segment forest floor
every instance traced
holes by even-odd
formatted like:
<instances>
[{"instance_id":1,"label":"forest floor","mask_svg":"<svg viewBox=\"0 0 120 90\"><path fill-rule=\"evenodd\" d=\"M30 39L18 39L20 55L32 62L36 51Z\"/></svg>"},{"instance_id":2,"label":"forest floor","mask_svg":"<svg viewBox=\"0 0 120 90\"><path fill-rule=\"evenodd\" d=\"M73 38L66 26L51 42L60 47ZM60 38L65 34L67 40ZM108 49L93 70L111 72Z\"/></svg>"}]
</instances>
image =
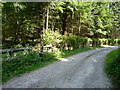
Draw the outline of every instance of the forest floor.
<instances>
[{"instance_id":1,"label":"forest floor","mask_svg":"<svg viewBox=\"0 0 120 90\"><path fill-rule=\"evenodd\" d=\"M105 59L107 54L114 49L118 48L118 46L110 47L101 48L84 52L71 56L67 58L62 58L62 59L55 62L47 66L40 69L38 69L22 75L22 76L14 78L9 81L1 86L4 88L110 88L112 87L111 82L107 77L106 73L104 71L104 65Z\"/></svg>"}]
</instances>

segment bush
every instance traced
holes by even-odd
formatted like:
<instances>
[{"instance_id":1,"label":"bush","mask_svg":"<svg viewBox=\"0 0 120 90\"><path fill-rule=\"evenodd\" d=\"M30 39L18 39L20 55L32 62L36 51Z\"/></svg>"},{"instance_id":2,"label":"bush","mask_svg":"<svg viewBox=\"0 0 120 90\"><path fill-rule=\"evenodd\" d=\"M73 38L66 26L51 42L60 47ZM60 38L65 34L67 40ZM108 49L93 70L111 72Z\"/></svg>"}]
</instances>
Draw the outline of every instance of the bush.
<instances>
[{"instance_id":1,"label":"bush","mask_svg":"<svg viewBox=\"0 0 120 90\"><path fill-rule=\"evenodd\" d=\"M120 44L120 40L119 38L117 43L118 43L119 46Z\"/></svg>"},{"instance_id":2,"label":"bush","mask_svg":"<svg viewBox=\"0 0 120 90\"><path fill-rule=\"evenodd\" d=\"M66 49L67 45L67 36L63 35L62 35L60 39L61 39L61 41L58 45L57 47L61 49Z\"/></svg>"},{"instance_id":3,"label":"bush","mask_svg":"<svg viewBox=\"0 0 120 90\"><path fill-rule=\"evenodd\" d=\"M108 39L108 45L115 45L115 40L113 39Z\"/></svg>"},{"instance_id":4,"label":"bush","mask_svg":"<svg viewBox=\"0 0 120 90\"><path fill-rule=\"evenodd\" d=\"M111 38L107 39L103 38L105 39L99 39L100 43L100 45L116 45L120 44L120 40L118 39L109 39Z\"/></svg>"},{"instance_id":5,"label":"bush","mask_svg":"<svg viewBox=\"0 0 120 90\"><path fill-rule=\"evenodd\" d=\"M29 52L29 53L24 55L20 55L20 57L11 61L6 61L2 62L2 81L4 82L16 76L18 76L22 74L38 68L42 67L48 63L56 60L56 58L54 54L52 53L46 53L42 56L44 57L40 57L38 53L36 52Z\"/></svg>"},{"instance_id":6,"label":"bush","mask_svg":"<svg viewBox=\"0 0 120 90\"><path fill-rule=\"evenodd\" d=\"M56 31L57 32L51 31L50 30L44 33L43 44L46 45L50 45L50 44L55 47L58 45L59 45L60 42L62 42L61 35L60 33Z\"/></svg>"},{"instance_id":7,"label":"bush","mask_svg":"<svg viewBox=\"0 0 120 90\"><path fill-rule=\"evenodd\" d=\"M111 39L108 39L108 45L111 45Z\"/></svg>"},{"instance_id":8,"label":"bush","mask_svg":"<svg viewBox=\"0 0 120 90\"><path fill-rule=\"evenodd\" d=\"M115 50L114 50L109 53L106 58L106 63L105 70L110 78L112 79L113 83L115 86L116 87L118 88L120 85L120 48Z\"/></svg>"},{"instance_id":9,"label":"bush","mask_svg":"<svg viewBox=\"0 0 120 90\"><path fill-rule=\"evenodd\" d=\"M81 37L81 42L80 40L81 44L81 47L85 47L86 46L88 42L88 38L86 37Z\"/></svg>"},{"instance_id":10,"label":"bush","mask_svg":"<svg viewBox=\"0 0 120 90\"><path fill-rule=\"evenodd\" d=\"M104 39L99 39L100 41L100 45L108 45L108 39L102 38Z\"/></svg>"},{"instance_id":11,"label":"bush","mask_svg":"<svg viewBox=\"0 0 120 90\"><path fill-rule=\"evenodd\" d=\"M70 36L67 36L65 40L67 42L65 42L69 50L69 48L71 48L76 49L81 47L85 47L88 41L88 38L84 37L81 37L73 35L68 35Z\"/></svg>"},{"instance_id":12,"label":"bush","mask_svg":"<svg viewBox=\"0 0 120 90\"><path fill-rule=\"evenodd\" d=\"M92 38L92 46L100 46L100 40L97 38Z\"/></svg>"},{"instance_id":13,"label":"bush","mask_svg":"<svg viewBox=\"0 0 120 90\"><path fill-rule=\"evenodd\" d=\"M113 39L111 39L111 45L115 45L115 40Z\"/></svg>"},{"instance_id":14,"label":"bush","mask_svg":"<svg viewBox=\"0 0 120 90\"><path fill-rule=\"evenodd\" d=\"M120 43L120 39L115 39L114 42L115 40L115 45L119 45Z\"/></svg>"},{"instance_id":15,"label":"bush","mask_svg":"<svg viewBox=\"0 0 120 90\"><path fill-rule=\"evenodd\" d=\"M68 37L67 35L67 46L69 47L73 47L73 49L77 49L75 48L79 47L79 42L76 42L80 39L78 37L73 35L69 35Z\"/></svg>"}]
</instances>

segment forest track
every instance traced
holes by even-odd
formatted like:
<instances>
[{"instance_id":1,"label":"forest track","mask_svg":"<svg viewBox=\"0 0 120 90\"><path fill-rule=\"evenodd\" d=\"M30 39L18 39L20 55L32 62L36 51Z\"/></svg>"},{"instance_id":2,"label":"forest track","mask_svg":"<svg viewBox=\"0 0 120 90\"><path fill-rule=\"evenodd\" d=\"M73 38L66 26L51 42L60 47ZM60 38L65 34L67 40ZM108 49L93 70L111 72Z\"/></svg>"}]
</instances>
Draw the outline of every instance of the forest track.
<instances>
[{"instance_id":1,"label":"forest track","mask_svg":"<svg viewBox=\"0 0 120 90\"><path fill-rule=\"evenodd\" d=\"M4 88L108 88L112 87L111 82L107 77L106 73L104 71L104 66L105 58L107 54L108 53L114 49L119 48L116 46L114 47L109 47L101 48L84 52L71 56L67 58L62 58L61 60L54 62L54 63L40 69L38 69L22 75L22 76L14 78L9 81L1 86Z\"/></svg>"}]
</instances>

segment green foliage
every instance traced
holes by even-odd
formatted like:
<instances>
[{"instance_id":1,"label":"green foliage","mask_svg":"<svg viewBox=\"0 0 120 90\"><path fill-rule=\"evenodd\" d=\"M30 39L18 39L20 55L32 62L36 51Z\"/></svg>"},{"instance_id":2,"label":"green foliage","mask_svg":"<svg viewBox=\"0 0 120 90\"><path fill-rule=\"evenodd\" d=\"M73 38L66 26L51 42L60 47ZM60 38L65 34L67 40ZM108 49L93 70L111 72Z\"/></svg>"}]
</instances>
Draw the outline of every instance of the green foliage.
<instances>
[{"instance_id":1,"label":"green foliage","mask_svg":"<svg viewBox=\"0 0 120 90\"><path fill-rule=\"evenodd\" d=\"M44 33L43 42L44 45L50 45L51 43L52 46L56 46L62 41L61 38L61 34L60 33L56 31L56 32L50 30Z\"/></svg>"},{"instance_id":2,"label":"green foliage","mask_svg":"<svg viewBox=\"0 0 120 90\"><path fill-rule=\"evenodd\" d=\"M18 47L20 47L15 45L20 45L24 47L27 46L34 46L38 43L41 43L44 32L47 33L46 28L47 28L52 31L48 31L48 33L51 33L51 35L55 36L56 32L52 32L54 31L58 31L61 35L61 33L65 35L65 32L67 32L68 36L71 32L73 34L71 35L76 35L81 37L98 38L111 38L109 39L119 38L119 34L120 30L119 25L119 2L76 2L72 1L68 2L61 2L57 1L59 2L38 2L40 3L32 2L33 3L25 2L2 2L1 9L2 7L2 33L3 39L2 37L3 48L8 48L13 47L11 48ZM44 46L52 43L53 42L53 46L57 46L55 45L58 44L57 47L62 42L57 39L52 37L52 36L48 38L49 37L45 36ZM55 42L51 40L51 38L56 40L56 42ZM111 41L110 41L111 45L115 43ZM49 9L49 13L47 15L47 13L48 8ZM78 47L77 45L75 48Z\"/></svg>"},{"instance_id":3,"label":"green foliage","mask_svg":"<svg viewBox=\"0 0 120 90\"><path fill-rule=\"evenodd\" d=\"M103 39L94 38L90 41L88 42L92 42L93 46L108 45L118 45L119 43L119 39L109 39L111 38L107 39L103 38Z\"/></svg>"},{"instance_id":4,"label":"green foliage","mask_svg":"<svg viewBox=\"0 0 120 90\"><path fill-rule=\"evenodd\" d=\"M14 45L16 45L21 44L19 45L25 46L29 44L30 45L34 46L36 42L35 41L36 37L39 41L40 38L41 30L42 25L40 21L42 19L41 14L43 14L45 12L45 8L43 7L47 7L47 6L49 2L41 2L40 4L35 2L31 3L27 2L4 2L6 3L1 3L3 4L2 7L2 31L3 39L2 37L4 48L8 48L12 47L13 49ZM7 41L6 39L7 37ZM37 33L39 34L36 34Z\"/></svg>"},{"instance_id":5,"label":"green foliage","mask_svg":"<svg viewBox=\"0 0 120 90\"><path fill-rule=\"evenodd\" d=\"M82 45L80 46L85 47L88 42L88 38L86 37L81 37L81 41Z\"/></svg>"},{"instance_id":6,"label":"green foliage","mask_svg":"<svg viewBox=\"0 0 120 90\"><path fill-rule=\"evenodd\" d=\"M65 8L61 7L66 4L63 2L52 2L51 5L52 5L51 9L57 10L61 12L62 13L63 13L63 9Z\"/></svg>"},{"instance_id":7,"label":"green foliage","mask_svg":"<svg viewBox=\"0 0 120 90\"><path fill-rule=\"evenodd\" d=\"M118 39L117 42L120 46L120 39Z\"/></svg>"},{"instance_id":8,"label":"green foliage","mask_svg":"<svg viewBox=\"0 0 120 90\"><path fill-rule=\"evenodd\" d=\"M67 43L68 47L73 47L74 50L76 48L80 46L79 45L80 40L79 42L80 38L78 37L73 35L69 35L67 38ZM78 42L77 43L77 41L78 41Z\"/></svg>"},{"instance_id":9,"label":"green foliage","mask_svg":"<svg viewBox=\"0 0 120 90\"><path fill-rule=\"evenodd\" d=\"M23 46L19 44L17 45L12 46L15 48L22 48Z\"/></svg>"},{"instance_id":10,"label":"green foliage","mask_svg":"<svg viewBox=\"0 0 120 90\"><path fill-rule=\"evenodd\" d=\"M115 40L113 39L108 39L108 45L115 45Z\"/></svg>"},{"instance_id":11,"label":"green foliage","mask_svg":"<svg viewBox=\"0 0 120 90\"><path fill-rule=\"evenodd\" d=\"M68 47L69 51L72 47L72 49L76 49L81 47L85 47L88 42L88 38L86 37L81 37L74 35L64 36L63 34L63 37L61 45L62 47ZM64 46L62 46L62 45L63 45Z\"/></svg>"},{"instance_id":12,"label":"green foliage","mask_svg":"<svg viewBox=\"0 0 120 90\"><path fill-rule=\"evenodd\" d=\"M100 44L103 45L108 45L108 39L102 38L104 39L98 39L100 40Z\"/></svg>"},{"instance_id":13,"label":"green foliage","mask_svg":"<svg viewBox=\"0 0 120 90\"><path fill-rule=\"evenodd\" d=\"M11 78L16 77L14 76L18 76L29 71L42 67L47 63L51 62L55 60L55 56L50 53L46 53L43 57L40 57L38 53L34 52L29 52L28 54L22 55L24 54L20 55L20 58L15 59L11 61L5 61L1 64L3 65L2 70L2 76L3 74L2 78L4 83L5 81L10 79Z\"/></svg>"},{"instance_id":14,"label":"green foliage","mask_svg":"<svg viewBox=\"0 0 120 90\"><path fill-rule=\"evenodd\" d=\"M115 50L114 50L109 53L106 58L106 63L105 70L109 77L112 79L114 86L115 87L119 88L120 82L120 77L119 79L120 75L120 48Z\"/></svg>"},{"instance_id":15,"label":"green foliage","mask_svg":"<svg viewBox=\"0 0 120 90\"><path fill-rule=\"evenodd\" d=\"M108 45L118 45L119 41L119 39L108 39L102 38L104 39L93 38L91 39L86 37L82 37L70 34L68 36L59 34L58 32L48 31L49 32L45 32L44 37L44 42L43 40L44 44L45 45L49 45L50 44L55 47L63 49L67 49L71 50L72 49L76 49L81 47L85 47L89 44L87 43L92 43L92 46Z\"/></svg>"},{"instance_id":16,"label":"green foliage","mask_svg":"<svg viewBox=\"0 0 120 90\"><path fill-rule=\"evenodd\" d=\"M2 55L3 60L5 58L9 58L11 56L7 53L3 54Z\"/></svg>"},{"instance_id":17,"label":"green foliage","mask_svg":"<svg viewBox=\"0 0 120 90\"><path fill-rule=\"evenodd\" d=\"M67 36L65 35L61 35L57 32L49 31L47 32L45 32L43 41L44 45L49 45L50 44L55 47L63 49L67 48L66 47L70 50L70 48L76 49L81 47L85 47L88 42L88 38L86 37L81 37L74 35L71 34Z\"/></svg>"},{"instance_id":18,"label":"green foliage","mask_svg":"<svg viewBox=\"0 0 120 90\"><path fill-rule=\"evenodd\" d=\"M74 52L77 48L89 46L88 43L94 45L92 46L107 45L115 45L120 44L120 40L118 39L113 39L115 38L119 38L119 34L120 30L119 25L119 2L65 2L31 2L33 3L27 2L3 2L1 6L2 8L2 43L2 47L5 48L16 48L28 46L34 46L39 43L44 46L47 45L51 45L58 48L63 49L69 49L68 51L62 50L64 51L58 51L50 53L47 53L43 56L44 58L39 57L38 53L33 52L23 54L15 53L15 55L20 55L20 58L14 60L9 62L3 62L3 81L5 81L13 77L26 72L43 66L50 62L55 60L58 58L68 55L68 56L75 53ZM4 54L3 57L7 58L10 55ZM69 51L73 49L75 49L73 51ZM82 50L78 50L77 52L81 51ZM48 31L45 29L48 28ZM108 39L103 39L103 38L107 38ZM101 40L98 38L102 38ZM65 35L60 35L63 34Z\"/></svg>"},{"instance_id":19,"label":"green foliage","mask_svg":"<svg viewBox=\"0 0 120 90\"><path fill-rule=\"evenodd\" d=\"M93 38L92 40L93 44L92 42L93 46L100 46L100 42L98 38Z\"/></svg>"}]
</instances>

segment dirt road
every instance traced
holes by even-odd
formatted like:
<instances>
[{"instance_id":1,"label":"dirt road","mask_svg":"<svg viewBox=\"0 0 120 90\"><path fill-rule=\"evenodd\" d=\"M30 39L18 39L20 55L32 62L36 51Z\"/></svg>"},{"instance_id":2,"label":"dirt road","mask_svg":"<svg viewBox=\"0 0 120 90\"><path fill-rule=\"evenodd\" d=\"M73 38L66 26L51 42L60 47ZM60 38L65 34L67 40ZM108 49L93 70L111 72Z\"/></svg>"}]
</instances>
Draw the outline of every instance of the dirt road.
<instances>
[{"instance_id":1,"label":"dirt road","mask_svg":"<svg viewBox=\"0 0 120 90\"><path fill-rule=\"evenodd\" d=\"M112 86L109 79L107 77L103 69L104 67L105 58L108 52L109 52L114 49L118 48L117 46L115 47L109 47L101 48L84 52L82 53L77 54L67 58L64 58L49 65L43 68L33 71L29 73L27 73L19 77L13 79L9 81L3 85L3 88L107 88L112 87Z\"/></svg>"}]
</instances>

